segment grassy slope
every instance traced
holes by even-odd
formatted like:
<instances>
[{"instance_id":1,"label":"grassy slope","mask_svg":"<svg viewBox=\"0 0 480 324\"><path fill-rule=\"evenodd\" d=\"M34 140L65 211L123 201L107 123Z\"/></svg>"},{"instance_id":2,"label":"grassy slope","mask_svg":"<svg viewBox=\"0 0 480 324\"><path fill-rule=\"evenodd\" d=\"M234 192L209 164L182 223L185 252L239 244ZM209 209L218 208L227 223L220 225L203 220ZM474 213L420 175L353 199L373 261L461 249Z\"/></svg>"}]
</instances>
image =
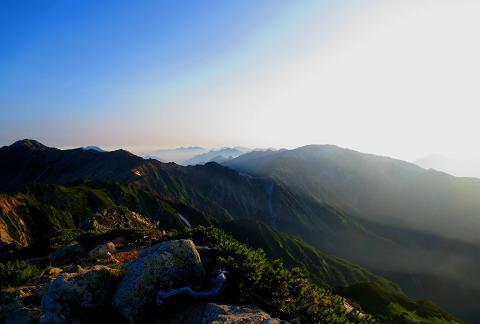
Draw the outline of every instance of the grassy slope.
<instances>
[{"instance_id":1,"label":"grassy slope","mask_svg":"<svg viewBox=\"0 0 480 324\"><path fill-rule=\"evenodd\" d=\"M428 300L414 301L402 293L389 290L375 283L362 283L336 289L336 292L343 296L356 302L368 313L375 314L382 322L389 323L430 323L434 324L447 323L460 323L461 321L443 310L439 307Z\"/></svg>"},{"instance_id":2,"label":"grassy slope","mask_svg":"<svg viewBox=\"0 0 480 324\"><path fill-rule=\"evenodd\" d=\"M221 228L230 235L254 248L262 248L270 258L283 260L286 266L291 267L302 267L308 272L311 279L318 285L330 287L342 286L354 283L371 281L375 281L381 285L398 291L398 286L384 278L374 274L359 266L340 258L326 254L313 246L300 240L277 231L265 224L258 222L247 220L239 220L220 224Z\"/></svg>"},{"instance_id":3,"label":"grassy slope","mask_svg":"<svg viewBox=\"0 0 480 324\"><path fill-rule=\"evenodd\" d=\"M2 196L15 202L15 207L8 211L10 218L10 222L22 222L27 224L27 235L32 243L46 238L63 229L73 229L80 225L84 220L100 210L116 207L125 208L139 213L149 218L152 222L157 223L164 229L182 229L185 225L179 217L178 212L190 211L190 207L179 204L173 204L158 198L152 194L137 187L108 182L80 182L72 185L33 184L28 186L24 191L14 194ZM212 219L204 214L191 211L189 215L191 223L207 225L212 224Z\"/></svg>"},{"instance_id":4,"label":"grassy slope","mask_svg":"<svg viewBox=\"0 0 480 324\"><path fill-rule=\"evenodd\" d=\"M187 215L192 224L196 225L200 224L207 225L212 224L210 218L190 207L160 200L149 193L133 186L101 182L94 182L88 183L83 182L67 186L38 184L29 186L26 192L17 194L17 199L21 199L26 210L44 210L33 216L34 224L42 230L35 233L37 239L45 239L64 229L74 229L88 217L92 216L98 210L114 208L125 208L142 214L154 221L159 221L159 227L166 229L181 229L185 225L178 219L177 212ZM310 245L274 230L268 226L260 223L244 219L225 223L221 225L225 230L242 241L256 248L262 248L268 253L269 257L283 259L287 266L292 267L300 266L308 270L311 275L311 279L319 285L333 287L358 282L374 280L390 287L392 283L358 266L344 260L327 255Z\"/></svg>"},{"instance_id":5,"label":"grassy slope","mask_svg":"<svg viewBox=\"0 0 480 324\"><path fill-rule=\"evenodd\" d=\"M326 291L313 288L296 274L292 277L277 264L266 262L264 255L251 252L217 230L200 230L200 232L193 231L193 237L201 243L209 243L225 249L224 264L232 273L238 272L238 276L249 276L242 279L252 284L250 276L256 280L262 279L268 283L257 281L249 288L255 296L247 294L244 282L237 282L245 298L253 298L252 302L260 303L270 296L275 296L276 300L285 300L285 304L280 303L271 310L283 316L293 316L299 320L303 320L332 318L336 322L342 322L348 316L341 312L338 299ZM47 219L47 226L54 226L43 234L49 237L48 246L57 246L76 239L89 248L104 241L107 234L88 232L73 229L57 232L63 228L71 228L75 226L63 226L62 222L66 223L77 216L80 220L91 213L96 208L109 208L115 206L143 208L148 211L147 204L138 192L131 188L110 184L91 184L82 183L70 186L46 185L31 186L27 193L20 194L29 208L43 207L58 210L58 213L45 213L45 216L64 215L64 218ZM272 230L267 226L257 223L253 227L244 221L225 224L225 229L238 230L237 235L245 242L256 247L260 246L264 248L269 256L275 258L279 257L284 259L288 267L301 266L309 271L316 282L325 286L329 286L365 280L373 280L389 286L387 281L366 271L359 267L337 258L327 256L311 246ZM302 295L308 291L307 296L302 296L293 288L301 282L304 286ZM182 205L181 212L187 211L190 217L194 214L194 210ZM172 228L168 222L163 222L160 227ZM278 285L286 285L281 290L272 289ZM297 301L292 306L289 301L292 297ZM203 218L201 213L199 218L190 219L197 222ZM373 310L371 314L377 314L380 310ZM28 257L28 249L22 254ZM272 307L270 302L264 307ZM174 206L168 206L175 212ZM185 227L179 225L178 230ZM283 313L288 308L288 314ZM139 232L142 237L143 229ZM232 292L233 297L238 293ZM327 312L324 308L331 308ZM40 246L35 247L41 251ZM258 296L264 296L258 300Z\"/></svg>"},{"instance_id":6,"label":"grassy slope","mask_svg":"<svg viewBox=\"0 0 480 324\"><path fill-rule=\"evenodd\" d=\"M470 322L475 323L480 321L476 296L480 296L480 287L477 277L480 267L480 256L478 252L480 221L478 215L480 208L480 183L478 179L452 177L446 174L429 170L398 160L366 154L327 145L312 145L293 150L276 152L254 152L225 163L225 164L243 172L272 178L298 194L329 205L346 214L359 223L366 231L386 239L374 243L335 229L337 237L333 246L323 239L321 235L315 236L306 231L293 233L324 251L347 259L396 281L407 292L418 298L429 298ZM425 276L436 280L424 281Z\"/></svg>"}]
</instances>

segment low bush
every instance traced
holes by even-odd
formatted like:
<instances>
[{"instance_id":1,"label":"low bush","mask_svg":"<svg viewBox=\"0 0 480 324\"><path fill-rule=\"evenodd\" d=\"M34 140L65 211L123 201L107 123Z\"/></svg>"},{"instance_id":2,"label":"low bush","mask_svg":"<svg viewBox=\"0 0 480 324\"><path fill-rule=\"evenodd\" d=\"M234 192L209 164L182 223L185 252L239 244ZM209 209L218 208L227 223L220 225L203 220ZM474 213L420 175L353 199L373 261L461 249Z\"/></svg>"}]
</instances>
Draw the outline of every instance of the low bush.
<instances>
[{"instance_id":1,"label":"low bush","mask_svg":"<svg viewBox=\"0 0 480 324\"><path fill-rule=\"evenodd\" d=\"M200 226L175 235L179 238L192 238L197 245L206 245L213 249L216 256L216 264L228 272L228 283L225 293L225 298L231 302L240 303L252 303L260 306L274 316L296 323L371 323L375 320L370 316L360 316L356 311L346 312L342 299L326 289L322 289L310 283L306 275L300 268L286 269L280 261L267 259L264 252L260 249L254 250L230 237L217 228Z\"/></svg>"},{"instance_id":2,"label":"low bush","mask_svg":"<svg viewBox=\"0 0 480 324\"><path fill-rule=\"evenodd\" d=\"M25 283L39 275L39 269L35 266L29 263L22 261L11 261L4 263L0 263L0 288L19 286Z\"/></svg>"}]
</instances>

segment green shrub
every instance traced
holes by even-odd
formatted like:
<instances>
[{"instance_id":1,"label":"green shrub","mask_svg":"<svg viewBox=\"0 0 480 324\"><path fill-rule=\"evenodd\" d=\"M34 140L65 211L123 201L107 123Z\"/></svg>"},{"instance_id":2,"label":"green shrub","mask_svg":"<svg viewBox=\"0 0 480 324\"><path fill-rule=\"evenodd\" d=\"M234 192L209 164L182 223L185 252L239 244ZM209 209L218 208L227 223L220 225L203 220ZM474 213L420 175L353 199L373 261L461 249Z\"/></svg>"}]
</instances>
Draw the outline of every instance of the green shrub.
<instances>
[{"instance_id":1,"label":"green shrub","mask_svg":"<svg viewBox=\"0 0 480 324\"><path fill-rule=\"evenodd\" d=\"M0 263L0 288L3 288L13 286L18 286L24 284L35 277L39 275L39 269L35 266L29 263L22 261L10 261L6 263Z\"/></svg>"},{"instance_id":2,"label":"green shrub","mask_svg":"<svg viewBox=\"0 0 480 324\"><path fill-rule=\"evenodd\" d=\"M219 229L211 227L206 228L201 226L176 235L177 237L192 238L197 245L206 245L214 249L218 266L227 271L228 283L224 295L229 302L257 304L274 316L289 320L296 323L371 323L375 321L369 316L360 316L355 312L348 313L343 305L342 299L328 290L319 288L309 282L305 273L300 268L286 269L280 260L273 261L266 258L265 253L261 250L254 250L228 236Z\"/></svg>"},{"instance_id":3,"label":"green shrub","mask_svg":"<svg viewBox=\"0 0 480 324\"><path fill-rule=\"evenodd\" d=\"M49 249L54 250L73 241L77 240L77 238L87 233L87 231L80 229L65 229L55 233L50 239L49 242Z\"/></svg>"}]
</instances>

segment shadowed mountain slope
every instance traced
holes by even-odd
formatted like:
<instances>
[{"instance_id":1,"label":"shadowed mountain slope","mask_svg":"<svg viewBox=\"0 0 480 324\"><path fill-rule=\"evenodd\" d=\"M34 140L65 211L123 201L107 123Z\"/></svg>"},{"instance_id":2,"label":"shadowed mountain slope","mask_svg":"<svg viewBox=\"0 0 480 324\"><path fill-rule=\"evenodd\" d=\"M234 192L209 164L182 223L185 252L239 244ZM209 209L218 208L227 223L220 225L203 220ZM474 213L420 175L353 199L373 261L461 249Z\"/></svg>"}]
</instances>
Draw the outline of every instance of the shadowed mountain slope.
<instances>
[{"instance_id":1,"label":"shadowed mountain slope","mask_svg":"<svg viewBox=\"0 0 480 324\"><path fill-rule=\"evenodd\" d=\"M423 169L413 164L394 159L362 153L329 145L311 145L292 150L248 153L224 164L237 170L252 174L270 177L319 201L328 204L348 213L373 222L401 228L417 230L480 245L478 233L480 229L480 179L458 178L439 172Z\"/></svg>"},{"instance_id":2,"label":"shadowed mountain slope","mask_svg":"<svg viewBox=\"0 0 480 324\"><path fill-rule=\"evenodd\" d=\"M302 236L307 241L326 251L353 261L398 282L406 292L418 298L430 298L473 322L480 318L474 300L480 296L480 286L476 274L479 270L480 254L479 250L480 242L478 234L480 230L480 180L469 178L458 178L439 172L424 169L403 161L358 152L329 145L309 145L299 149L248 153L223 164L250 175L267 177L280 183L296 194L333 207L359 223L369 233L383 238L387 244L364 244L365 250L352 250L337 248L333 251L319 239L308 235ZM455 291L455 298L450 298L448 291ZM357 246L363 244L357 239Z\"/></svg>"},{"instance_id":3,"label":"shadowed mountain slope","mask_svg":"<svg viewBox=\"0 0 480 324\"><path fill-rule=\"evenodd\" d=\"M0 189L13 191L16 187L23 189L18 193L12 193L8 198L40 211L49 207L52 213L44 212L33 218L47 228L41 233L50 234L62 228L73 228L97 211L118 206L124 206L135 212L145 215L165 228L178 228L185 225L180 218L179 213L194 225L245 219L262 222L279 230L294 235L301 233L311 237L321 237L324 246L335 252L335 246L345 247L352 246L355 238L377 245L381 239L370 235L358 224L349 220L345 215L326 205L319 204L305 197L293 194L286 188L267 178L246 175L214 163L204 165L184 167L171 163L162 163L156 160L145 160L124 151L104 152L77 150L61 150L46 147L35 141L22 141L0 149L0 175L5 181L0 181ZM356 282L373 277L365 270L320 254L318 250L298 240L282 237L281 233L263 225L263 230L273 241L286 240L294 250L304 250L311 254L311 265L317 262L317 267L321 267L321 260L327 260L331 264L335 263L334 270L322 269L324 275L316 274L317 282L328 272L332 277L322 278L323 283L328 282L331 286ZM29 213L21 213L14 207L3 215L13 216L6 228L18 220L25 224L35 224ZM14 232L15 237L29 237L28 243L43 236L33 230L37 226L27 226ZM291 265L298 265L299 260L288 259ZM255 227L244 229L257 233ZM293 256L294 251L290 251L288 255Z\"/></svg>"},{"instance_id":4,"label":"shadowed mountain slope","mask_svg":"<svg viewBox=\"0 0 480 324\"><path fill-rule=\"evenodd\" d=\"M125 151L101 152L80 149L62 150L46 147L32 140L25 140L0 149L0 190L6 191L14 200L19 193L31 194L32 206L59 209L54 215L65 215L57 218L67 222L58 227L78 225L80 218L87 217L99 207L106 208L119 205L173 227L186 225L179 213L193 224L202 222L195 221L223 223L228 221L246 219L263 222L277 231L310 243L328 254L344 257L377 273L403 278L402 287L411 287L420 274L426 273L458 282L460 294L465 286L474 284L472 289L476 292L476 282L472 274L477 272L480 259L474 249L469 249L469 244L436 235L413 230L406 226L396 226L397 217L392 216L392 225L373 221L374 217L353 211L355 202L365 199L365 205L373 204L365 195L368 191L376 195L378 188L357 185L355 170L345 169L342 163L349 165L348 161L341 160L335 168L333 161L327 164L333 168L324 170L308 169L319 164L309 157L311 147L305 152L301 149L300 162L290 157L276 161L275 157L290 151L264 152L253 152L254 156L261 158L253 163L256 167L274 171L272 173L248 170L252 174L245 174L247 167L233 166L242 172L214 163L196 166L183 167L172 163L162 163L156 160L146 160ZM419 297L437 297L430 286L415 291ZM71 206L91 206L87 210L71 212ZM456 262L447 268L441 263L447 258ZM32 187L55 186L48 190L40 189L32 193ZM355 190L362 191L355 199L348 200L346 196L355 194ZM467 302L461 304L460 310L473 306ZM376 173L372 171L364 177L375 177ZM439 247L449 247L447 255ZM289 248L295 251L295 244L289 242ZM57 224L56 216L50 223ZM120 186L114 190L108 186ZM245 159L248 154L237 159ZM54 200L59 195L64 198ZM421 260L420 264L411 260Z\"/></svg>"},{"instance_id":5,"label":"shadowed mountain slope","mask_svg":"<svg viewBox=\"0 0 480 324\"><path fill-rule=\"evenodd\" d=\"M258 220L293 234L303 232L313 236L323 233L326 245L336 231L345 231L359 237L364 237L368 240L375 239L354 222L350 222L345 215L326 205L320 204L304 196L294 194L286 188L267 178L245 175L214 163L204 165L184 167L171 163L162 163L156 160L145 160L122 150L111 152L86 151L81 149L61 150L46 147L38 143L25 140L0 149L0 190L14 190L30 183L68 184L80 181L112 181L131 185L149 191L153 195L162 199L191 206L212 216L219 221L246 218Z\"/></svg>"},{"instance_id":6,"label":"shadowed mountain slope","mask_svg":"<svg viewBox=\"0 0 480 324\"><path fill-rule=\"evenodd\" d=\"M269 226L258 221L244 220L238 220L220 224L221 228L228 234L254 248L260 248L265 251L268 257L275 259L281 259L287 267L300 267L305 269L309 274L312 281L322 286L334 287L348 285L353 283L368 282L374 281L392 290L400 290L398 286L391 282L343 259L324 253L313 246L298 239L274 230Z\"/></svg>"}]
</instances>

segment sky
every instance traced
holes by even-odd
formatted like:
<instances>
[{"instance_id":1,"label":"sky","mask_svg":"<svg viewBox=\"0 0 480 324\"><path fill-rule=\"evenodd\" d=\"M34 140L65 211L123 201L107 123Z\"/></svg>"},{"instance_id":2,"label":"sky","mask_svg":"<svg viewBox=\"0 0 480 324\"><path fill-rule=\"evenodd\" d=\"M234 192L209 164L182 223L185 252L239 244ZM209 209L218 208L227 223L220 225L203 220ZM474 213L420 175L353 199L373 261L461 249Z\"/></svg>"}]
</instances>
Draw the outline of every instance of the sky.
<instances>
[{"instance_id":1,"label":"sky","mask_svg":"<svg viewBox=\"0 0 480 324\"><path fill-rule=\"evenodd\" d=\"M0 0L0 145L7 145L21 138L34 138L49 146L70 147L96 145L106 148L122 147L139 154L154 149L196 145L207 147L237 146L291 148L314 143L319 144L329 143L362 151L409 160L435 153L459 159L480 159L478 146L480 95L480 2L459 0L351 1L214 0L114 1L26 1Z\"/></svg>"}]
</instances>

